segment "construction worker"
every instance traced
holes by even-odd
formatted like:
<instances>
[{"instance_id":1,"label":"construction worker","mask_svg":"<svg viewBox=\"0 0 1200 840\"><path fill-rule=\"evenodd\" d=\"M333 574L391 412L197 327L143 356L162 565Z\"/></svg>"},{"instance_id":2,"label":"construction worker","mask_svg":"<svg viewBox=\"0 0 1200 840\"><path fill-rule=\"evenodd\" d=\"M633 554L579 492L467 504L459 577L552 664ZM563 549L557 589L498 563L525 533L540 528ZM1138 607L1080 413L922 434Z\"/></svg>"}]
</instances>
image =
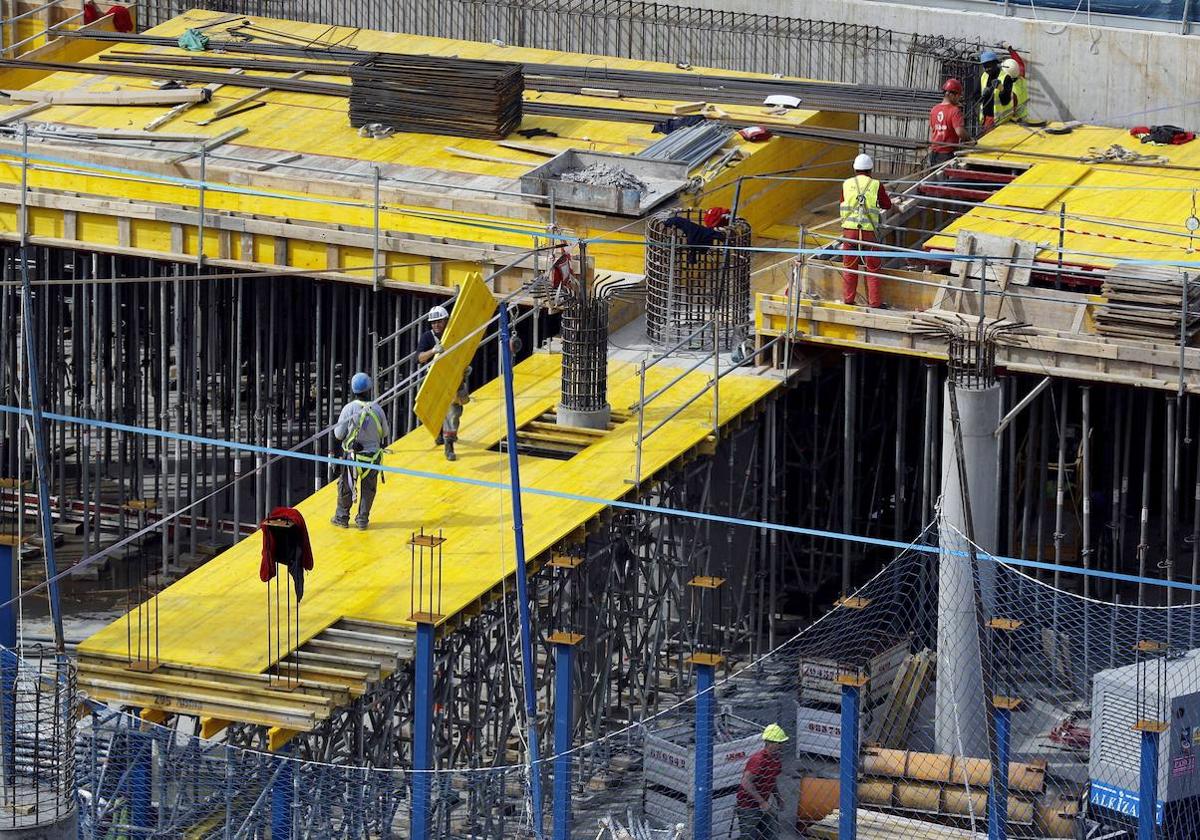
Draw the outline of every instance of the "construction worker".
<instances>
[{"instance_id":1,"label":"construction worker","mask_svg":"<svg viewBox=\"0 0 1200 840\"><path fill-rule=\"evenodd\" d=\"M354 398L343 407L334 430L334 436L341 444L344 457L364 466L346 466L338 484L337 509L331 521L337 527L348 527L350 510L357 494L358 502L356 525L361 530L366 530L380 472L364 467L381 462L384 444L390 437L391 433L384 411L371 399L372 380L365 372L358 372L352 377L350 385Z\"/></svg>"},{"instance_id":2,"label":"construction worker","mask_svg":"<svg viewBox=\"0 0 1200 840\"><path fill-rule=\"evenodd\" d=\"M449 313L445 307L438 305L431 308L426 317L428 327L419 337L417 349L417 359L420 364L427 364L443 351L441 339L448 323ZM435 441L436 445L444 446L445 460L456 461L455 447L464 404L470 399L467 390L466 373L464 377L455 393L439 433Z\"/></svg>"},{"instance_id":3,"label":"construction worker","mask_svg":"<svg viewBox=\"0 0 1200 840\"><path fill-rule=\"evenodd\" d=\"M945 81L942 87L944 95L942 103L934 106L930 113L930 144L929 167L936 167L952 159L958 147L971 142L966 130L961 104L963 90L962 85L957 79L952 78Z\"/></svg>"},{"instance_id":4,"label":"construction worker","mask_svg":"<svg viewBox=\"0 0 1200 840\"><path fill-rule=\"evenodd\" d=\"M854 161L854 175L843 183L840 210L842 225L842 248L846 251L873 250L871 244L877 241L876 232L881 224L883 211L890 210L892 206L890 197L882 183L872 177L873 159L868 154L859 154ZM878 274L881 269L881 259L875 256L861 257L855 254L844 254L843 259L843 300L848 305L855 305L860 267L864 265L867 276L868 305L873 308L887 308L882 301Z\"/></svg>"},{"instance_id":5,"label":"construction worker","mask_svg":"<svg viewBox=\"0 0 1200 840\"><path fill-rule=\"evenodd\" d=\"M780 803L777 791L777 782L782 769L780 754L789 738L779 724L769 724L762 733L763 748L750 756L746 763L736 795L736 814L738 822L740 840L774 840L777 826L777 807Z\"/></svg>"},{"instance_id":6,"label":"construction worker","mask_svg":"<svg viewBox=\"0 0 1200 840\"><path fill-rule=\"evenodd\" d=\"M1028 85L1025 78L1026 68L1023 60L1014 48L1005 45L1010 56L1002 62L998 54L990 49L982 52L980 56L981 69L980 86L980 115L981 131L985 132L1000 124L1015 119L1024 121L1028 115Z\"/></svg>"}]
</instances>

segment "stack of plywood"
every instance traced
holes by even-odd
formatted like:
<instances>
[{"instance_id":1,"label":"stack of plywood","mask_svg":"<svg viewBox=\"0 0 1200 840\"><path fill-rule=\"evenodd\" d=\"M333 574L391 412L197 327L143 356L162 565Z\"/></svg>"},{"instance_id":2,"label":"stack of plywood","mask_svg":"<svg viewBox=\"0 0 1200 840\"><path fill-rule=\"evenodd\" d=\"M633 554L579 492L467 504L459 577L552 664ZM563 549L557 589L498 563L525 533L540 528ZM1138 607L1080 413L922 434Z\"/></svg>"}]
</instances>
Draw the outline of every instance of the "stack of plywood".
<instances>
[{"instance_id":1,"label":"stack of plywood","mask_svg":"<svg viewBox=\"0 0 1200 840\"><path fill-rule=\"evenodd\" d=\"M1185 316L1187 320L1183 333L1188 343L1200 327L1200 284L1195 276L1188 278L1186 308L1184 301L1184 273L1175 267L1146 265L1118 264L1105 279L1102 290L1107 301L1096 310L1095 317L1097 331L1102 335L1124 338L1137 338L1177 343L1181 336L1181 325Z\"/></svg>"}]
</instances>

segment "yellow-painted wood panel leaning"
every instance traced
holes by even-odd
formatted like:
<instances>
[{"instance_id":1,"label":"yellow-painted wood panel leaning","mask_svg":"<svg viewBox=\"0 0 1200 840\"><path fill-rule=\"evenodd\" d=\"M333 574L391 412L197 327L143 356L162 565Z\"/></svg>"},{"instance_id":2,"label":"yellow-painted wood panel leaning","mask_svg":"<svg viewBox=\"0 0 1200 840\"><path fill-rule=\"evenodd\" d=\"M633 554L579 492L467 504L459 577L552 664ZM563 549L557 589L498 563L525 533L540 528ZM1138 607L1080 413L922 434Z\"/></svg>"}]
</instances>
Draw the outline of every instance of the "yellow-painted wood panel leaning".
<instances>
[{"instance_id":1,"label":"yellow-painted wood panel leaning","mask_svg":"<svg viewBox=\"0 0 1200 840\"><path fill-rule=\"evenodd\" d=\"M438 436L444 418L486 331L483 326L496 310L497 302L477 272L468 277L453 305L449 322L440 341L446 350L435 358L416 396L414 410L426 430L433 436Z\"/></svg>"}]
</instances>

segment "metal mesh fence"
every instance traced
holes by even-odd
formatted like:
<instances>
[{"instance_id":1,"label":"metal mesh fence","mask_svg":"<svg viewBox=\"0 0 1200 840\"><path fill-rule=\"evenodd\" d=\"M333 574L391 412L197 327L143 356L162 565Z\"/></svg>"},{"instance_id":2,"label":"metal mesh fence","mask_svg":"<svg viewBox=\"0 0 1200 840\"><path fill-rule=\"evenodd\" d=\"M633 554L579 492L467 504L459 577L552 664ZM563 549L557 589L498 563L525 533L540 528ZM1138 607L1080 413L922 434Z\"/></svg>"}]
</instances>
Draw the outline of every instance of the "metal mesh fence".
<instances>
[{"instance_id":1,"label":"metal mesh fence","mask_svg":"<svg viewBox=\"0 0 1200 840\"><path fill-rule=\"evenodd\" d=\"M557 803L570 802L573 837L701 837L695 822L705 812L714 838L835 838L852 814L860 837L976 838L989 835L988 820L1003 812L1007 838L1132 837L1149 779L1154 784L1156 837L1183 840L1200 832L1200 774L1200 620L1199 606L1137 607L1088 599L1056 589L1015 567L997 562L960 535L949 545L914 544L823 617L761 657L721 647L712 633L697 625L695 641L715 671L715 687L700 692L699 668L671 675L657 687L659 712L621 724L620 709L610 709L609 732L593 738L576 722L561 730L558 714L567 704L558 681L547 682L539 711L541 818L548 834ZM502 736L487 751L456 743L459 735L434 714L435 771L365 766L350 748L323 762L303 735L271 753L263 732L235 725L204 739L193 717L162 727L128 713L94 709L77 740L82 837L529 837L536 817L523 735ZM704 754L696 724L702 700L712 711L711 776L698 785L697 763ZM410 761L411 724L394 732L396 765ZM769 748L763 734L773 723L788 740ZM581 673L575 687L586 694L602 675ZM538 659L544 669L555 659L553 636ZM362 714L379 713L367 701ZM414 815L414 801L429 805Z\"/></svg>"}]
</instances>

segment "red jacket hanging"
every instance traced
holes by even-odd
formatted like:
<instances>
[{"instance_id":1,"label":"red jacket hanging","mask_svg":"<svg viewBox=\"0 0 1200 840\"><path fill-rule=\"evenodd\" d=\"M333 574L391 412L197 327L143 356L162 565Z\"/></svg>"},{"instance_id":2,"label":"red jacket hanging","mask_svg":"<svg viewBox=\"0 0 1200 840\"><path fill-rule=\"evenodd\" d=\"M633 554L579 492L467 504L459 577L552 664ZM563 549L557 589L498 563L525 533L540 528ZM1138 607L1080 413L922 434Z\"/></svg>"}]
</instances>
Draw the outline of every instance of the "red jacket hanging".
<instances>
[{"instance_id":1,"label":"red jacket hanging","mask_svg":"<svg viewBox=\"0 0 1200 840\"><path fill-rule=\"evenodd\" d=\"M268 517L259 524L263 535L262 556L259 573L261 581L266 582L275 577L277 564L285 565L295 585L297 601L302 600L304 589L304 572L313 570L314 565L309 536L304 518L298 509L279 507L271 511ZM286 520L291 526L273 525L271 520Z\"/></svg>"}]
</instances>

